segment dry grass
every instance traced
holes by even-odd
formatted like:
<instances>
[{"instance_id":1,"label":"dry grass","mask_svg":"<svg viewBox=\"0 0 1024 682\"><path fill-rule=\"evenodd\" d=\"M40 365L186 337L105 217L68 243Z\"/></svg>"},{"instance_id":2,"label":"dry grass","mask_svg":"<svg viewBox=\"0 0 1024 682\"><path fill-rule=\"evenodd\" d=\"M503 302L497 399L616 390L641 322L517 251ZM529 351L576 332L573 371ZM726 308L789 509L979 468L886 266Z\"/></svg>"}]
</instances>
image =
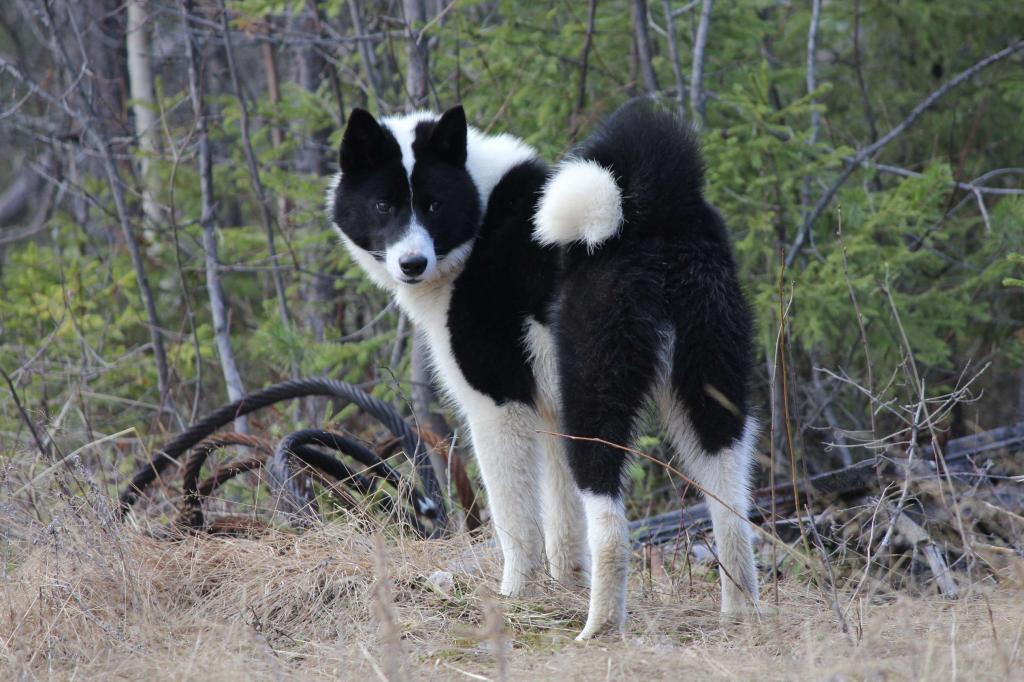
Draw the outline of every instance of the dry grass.
<instances>
[{"instance_id":1,"label":"dry grass","mask_svg":"<svg viewBox=\"0 0 1024 682\"><path fill-rule=\"evenodd\" d=\"M32 498L36 509L49 496L47 521L32 517L31 507L17 502L3 505L5 569L0 588L0 674L3 678L256 679L422 679L493 679L506 672L508 679L676 679L688 676L733 679L1006 679L1018 676L1024 660L1024 589L1008 585L975 587L958 602L929 597L857 599L846 613L852 632L844 635L824 594L794 577L780 583L778 608L766 590L767 614L758 622L723 623L717 614L717 588L711 571L676 576L635 570L629 605L631 616L627 637L578 645L571 639L583 621L585 596L548 584L539 585L529 599L507 600L492 595L498 568L489 544L463 536L441 542L374 533L354 525L334 524L300 534L275 529L258 538L185 537L175 541L154 539L142 529L111 522L109 502L84 481L80 494L63 498L50 480ZM430 581L436 571L451 573L451 583Z\"/></svg>"}]
</instances>

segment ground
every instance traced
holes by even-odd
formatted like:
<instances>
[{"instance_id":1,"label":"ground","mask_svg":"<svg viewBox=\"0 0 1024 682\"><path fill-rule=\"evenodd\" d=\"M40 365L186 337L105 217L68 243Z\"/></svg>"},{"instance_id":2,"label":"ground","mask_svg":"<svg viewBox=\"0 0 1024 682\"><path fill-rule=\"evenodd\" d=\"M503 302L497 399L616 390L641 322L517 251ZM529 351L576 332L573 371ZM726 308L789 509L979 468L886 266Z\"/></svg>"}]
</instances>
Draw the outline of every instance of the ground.
<instances>
[{"instance_id":1,"label":"ground","mask_svg":"<svg viewBox=\"0 0 1024 682\"><path fill-rule=\"evenodd\" d=\"M418 540L340 522L300 533L278 529L253 537L188 536L174 541L152 537L153 527L115 521L108 499L88 490L63 499L49 523L33 521L8 507L4 576L0 582L0 665L5 679L320 679L658 679L827 680L1024 679L1024 592L1019 567L1007 571L1002 580L964 586L962 598L951 602L929 594L871 593L871 580L858 592L839 590L838 603L849 632L844 633L829 593L796 575L764 586L765 614L759 619L731 623L720 619L714 570L645 570L642 553L635 556L626 636L579 644L572 640L584 617L585 595L548 583L538 584L532 595L515 601L494 596L498 567L488 540L464 536L442 541Z\"/></svg>"}]
</instances>

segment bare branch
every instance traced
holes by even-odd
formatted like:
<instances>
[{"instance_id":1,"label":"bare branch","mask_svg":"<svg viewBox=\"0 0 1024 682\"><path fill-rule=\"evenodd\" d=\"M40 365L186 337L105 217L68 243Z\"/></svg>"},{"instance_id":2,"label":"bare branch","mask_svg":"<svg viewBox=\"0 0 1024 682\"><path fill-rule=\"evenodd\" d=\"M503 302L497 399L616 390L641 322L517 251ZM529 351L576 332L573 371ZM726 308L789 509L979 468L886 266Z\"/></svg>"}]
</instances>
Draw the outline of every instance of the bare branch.
<instances>
[{"instance_id":1,"label":"bare branch","mask_svg":"<svg viewBox=\"0 0 1024 682\"><path fill-rule=\"evenodd\" d=\"M33 164L25 163L8 187L0 195L0 227L5 227L16 223L29 213L43 185L43 178L32 168ZM52 162L52 154L44 153L36 159L36 163L48 167Z\"/></svg>"},{"instance_id":2,"label":"bare branch","mask_svg":"<svg viewBox=\"0 0 1024 682\"><path fill-rule=\"evenodd\" d=\"M969 182L957 182L951 183L957 188L968 192L995 195L1024 196L1024 189L1010 188L987 187L980 184L996 174L1019 173L1024 174L1024 169L1009 168L991 171ZM861 166L873 168L879 171L905 177L920 178L925 176L921 173L890 164L874 163L863 159ZM844 160L853 163L857 157L851 156L843 156Z\"/></svg>"},{"instance_id":3,"label":"bare branch","mask_svg":"<svg viewBox=\"0 0 1024 682\"><path fill-rule=\"evenodd\" d=\"M821 0L812 0L812 14L808 34L806 84L808 94L812 94L816 89L816 40L820 20ZM814 144L817 140L820 124L820 114L816 108L812 108L811 115L811 127L810 144ZM811 103L812 107L816 104L816 100L812 96Z\"/></svg>"},{"instance_id":4,"label":"bare branch","mask_svg":"<svg viewBox=\"0 0 1024 682\"><path fill-rule=\"evenodd\" d=\"M124 196L124 185L110 148L110 141L97 123L97 116L81 78L75 77L74 84L85 107L85 112L76 111L64 98L55 98L9 62L0 56L0 66L39 96L60 108L83 127L100 156L111 191L119 224L129 251L140 296L145 309L157 367L158 387L162 404L169 404L169 372L162 330L141 251L133 233ZM54 19L49 7L45 6L40 14L50 34L50 48L54 55L54 63L63 63L69 74L88 70L87 56L83 53L83 62L80 71L74 68L54 25ZM79 44L81 38L77 25L72 20L71 25Z\"/></svg>"},{"instance_id":5,"label":"bare branch","mask_svg":"<svg viewBox=\"0 0 1024 682\"><path fill-rule=\"evenodd\" d=\"M364 66L367 78L378 112L383 112L384 102L379 79L376 70L372 47L367 41L361 40L357 43L361 60ZM350 0L349 5L352 23L357 37L365 36L365 31L357 0Z\"/></svg>"},{"instance_id":6,"label":"bare branch","mask_svg":"<svg viewBox=\"0 0 1024 682\"><path fill-rule=\"evenodd\" d=\"M866 121L868 125L870 142L875 142L878 138L874 112L870 100L867 85L863 73L863 62L860 47L860 0L856 0L854 10L853 61Z\"/></svg>"},{"instance_id":7,"label":"bare branch","mask_svg":"<svg viewBox=\"0 0 1024 682\"><path fill-rule=\"evenodd\" d=\"M671 18L674 19L690 11L700 4L701 0L693 0L682 7L678 8L675 10L671 11Z\"/></svg>"},{"instance_id":8,"label":"bare branch","mask_svg":"<svg viewBox=\"0 0 1024 682\"><path fill-rule=\"evenodd\" d=\"M570 137L574 142L581 126L583 109L586 101L586 90L589 62L589 57L592 46L595 28L597 0L588 0L588 15L586 31L580 59L580 75L576 101L571 118L571 125Z\"/></svg>"},{"instance_id":9,"label":"bare branch","mask_svg":"<svg viewBox=\"0 0 1024 682\"><path fill-rule=\"evenodd\" d=\"M915 107L903 120L876 142L861 149L853 158L837 179L824 193L805 220L788 251L785 261L787 268L791 266L802 247L815 221L822 214L843 184L862 163L874 155L906 130L927 110L944 95L986 68L1024 49L1023 39L981 60L948 81L931 93Z\"/></svg>"}]
</instances>

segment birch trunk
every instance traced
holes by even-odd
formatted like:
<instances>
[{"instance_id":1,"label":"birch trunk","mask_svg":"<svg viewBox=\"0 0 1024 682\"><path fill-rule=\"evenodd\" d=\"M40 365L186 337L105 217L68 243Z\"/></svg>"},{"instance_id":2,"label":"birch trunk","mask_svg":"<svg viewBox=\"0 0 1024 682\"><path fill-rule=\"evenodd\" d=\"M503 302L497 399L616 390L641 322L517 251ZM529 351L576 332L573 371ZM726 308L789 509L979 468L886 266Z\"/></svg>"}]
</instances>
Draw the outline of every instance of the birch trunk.
<instances>
[{"instance_id":1,"label":"birch trunk","mask_svg":"<svg viewBox=\"0 0 1024 682\"><path fill-rule=\"evenodd\" d=\"M127 65L135 131L142 157L139 164L142 193L143 212L150 229L162 222L160 208L154 197L154 187L150 169L150 160L157 151L158 144L151 59L152 43L148 23L146 0L128 0L126 37Z\"/></svg>"}]
</instances>

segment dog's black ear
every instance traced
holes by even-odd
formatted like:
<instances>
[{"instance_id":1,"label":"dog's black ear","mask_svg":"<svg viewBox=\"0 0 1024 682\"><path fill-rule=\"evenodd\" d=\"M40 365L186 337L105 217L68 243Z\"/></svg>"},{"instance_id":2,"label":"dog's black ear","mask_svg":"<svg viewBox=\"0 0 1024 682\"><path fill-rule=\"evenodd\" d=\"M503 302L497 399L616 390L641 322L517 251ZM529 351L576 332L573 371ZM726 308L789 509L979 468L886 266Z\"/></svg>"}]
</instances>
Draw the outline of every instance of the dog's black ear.
<instances>
[{"instance_id":1,"label":"dog's black ear","mask_svg":"<svg viewBox=\"0 0 1024 682\"><path fill-rule=\"evenodd\" d=\"M380 160L385 138L384 133L380 125L368 111L356 107L350 114L340 148L339 159L340 167L343 173L348 174L371 166Z\"/></svg>"},{"instance_id":2,"label":"dog's black ear","mask_svg":"<svg viewBox=\"0 0 1024 682\"><path fill-rule=\"evenodd\" d=\"M460 104L446 111L437 123L431 136L430 144L434 151L447 161L457 166L464 166L467 156L467 124L464 110Z\"/></svg>"}]
</instances>

